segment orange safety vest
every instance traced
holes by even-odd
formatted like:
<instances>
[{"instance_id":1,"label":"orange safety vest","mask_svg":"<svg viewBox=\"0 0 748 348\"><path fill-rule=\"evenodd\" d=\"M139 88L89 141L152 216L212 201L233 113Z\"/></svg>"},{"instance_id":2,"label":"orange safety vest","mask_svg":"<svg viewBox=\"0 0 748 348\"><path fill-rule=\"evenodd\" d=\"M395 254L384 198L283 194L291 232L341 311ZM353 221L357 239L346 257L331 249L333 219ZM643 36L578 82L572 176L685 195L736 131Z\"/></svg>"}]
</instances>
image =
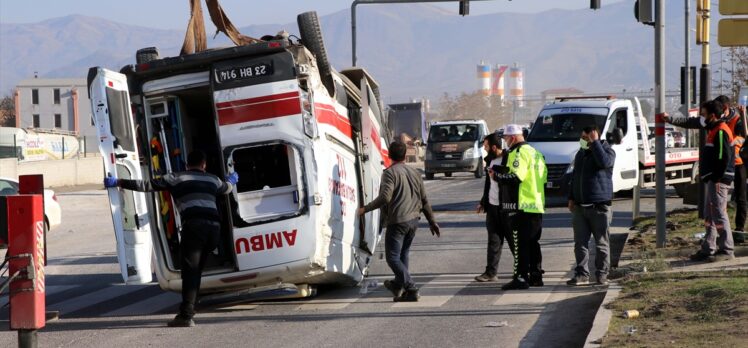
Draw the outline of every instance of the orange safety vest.
<instances>
[{"instance_id":1,"label":"orange safety vest","mask_svg":"<svg viewBox=\"0 0 748 348\"><path fill-rule=\"evenodd\" d=\"M728 125L723 122L719 122L718 126L711 129L707 134L706 140L706 144L714 146L719 146L715 142L715 138L716 138L720 130L724 131L728 136L728 143L733 143L734 140L732 132Z\"/></svg>"},{"instance_id":2,"label":"orange safety vest","mask_svg":"<svg viewBox=\"0 0 748 348\"><path fill-rule=\"evenodd\" d=\"M743 161L740 155L740 151L745 141L745 138L741 136L734 136L734 139L732 142L732 144L735 150L735 165L743 165ZM733 117L727 120L726 121L727 125L729 128L733 135L736 134L735 128L737 124L740 119L740 115L736 112Z\"/></svg>"}]
</instances>

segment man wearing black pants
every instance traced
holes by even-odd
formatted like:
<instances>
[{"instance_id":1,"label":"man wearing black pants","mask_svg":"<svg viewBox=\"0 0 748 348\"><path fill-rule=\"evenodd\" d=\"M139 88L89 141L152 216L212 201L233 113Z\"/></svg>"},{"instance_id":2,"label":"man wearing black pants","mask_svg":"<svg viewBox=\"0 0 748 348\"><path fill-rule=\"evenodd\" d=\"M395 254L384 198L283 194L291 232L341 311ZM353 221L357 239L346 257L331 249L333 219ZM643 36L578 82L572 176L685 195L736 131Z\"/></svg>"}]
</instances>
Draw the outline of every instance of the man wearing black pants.
<instances>
[{"instance_id":1,"label":"man wearing black pants","mask_svg":"<svg viewBox=\"0 0 748 348\"><path fill-rule=\"evenodd\" d=\"M386 217L385 252L387 263L395 275L395 279L384 281L385 287L392 292L394 301L417 301L420 297L418 290L410 276L408 268L409 260L409 251L422 212L429 222L431 233L439 238L440 234L439 226L435 222L431 208L427 198L425 188L419 172L405 164L406 146L399 142L392 142L389 147L389 157L394 163L383 172L378 196L371 202L364 207L358 209L358 215L362 216L367 212L386 207L383 213Z\"/></svg>"},{"instance_id":2,"label":"man wearing black pants","mask_svg":"<svg viewBox=\"0 0 748 348\"><path fill-rule=\"evenodd\" d=\"M211 174L205 172L206 164L206 154L198 150L189 153L187 171L167 174L157 179L145 180L131 180L106 177L103 184L107 187L121 187L125 189L145 192L158 191L169 191L175 201L182 223L180 248L181 254L182 302L175 318L167 323L171 327L190 327L195 326L193 319L195 305L199 291L203 268L208 254L217 247L219 242L221 217L216 204L216 196L231 193L234 185L238 182L238 176L235 172L228 176L226 182Z\"/></svg>"},{"instance_id":3,"label":"man wearing black pants","mask_svg":"<svg viewBox=\"0 0 748 348\"><path fill-rule=\"evenodd\" d=\"M512 229L510 223L511 220L507 212L502 211L500 207L499 188L498 182L492 179L493 173L492 166L501 166L503 151L501 147L501 140L496 132L486 136L484 141L486 150L488 154L486 161L486 167L489 175L485 177L486 182L484 188L483 196L477 208L477 213L486 212L486 227L488 235L486 265L484 273L475 277L475 281L482 282L497 281L498 267L502 252L504 241L506 241L512 254L514 255L514 241L511 234Z\"/></svg>"}]
</instances>

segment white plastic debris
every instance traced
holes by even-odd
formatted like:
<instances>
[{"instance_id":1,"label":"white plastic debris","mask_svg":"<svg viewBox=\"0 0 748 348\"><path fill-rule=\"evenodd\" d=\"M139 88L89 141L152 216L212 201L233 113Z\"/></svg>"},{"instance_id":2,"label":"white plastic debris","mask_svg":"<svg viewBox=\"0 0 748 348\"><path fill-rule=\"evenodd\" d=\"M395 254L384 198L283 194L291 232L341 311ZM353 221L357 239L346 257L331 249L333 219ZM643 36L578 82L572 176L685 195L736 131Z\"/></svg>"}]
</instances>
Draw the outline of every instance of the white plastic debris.
<instances>
[{"instance_id":1,"label":"white plastic debris","mask_svg":"<svg viewBox=\"0 0 748 348\"><path fill-rule=\"evenodd\" d=\"M504 321L498 322L493 321L485 324L484 327L504 327L508 326L508 321Z\"/></svg>"}]
</instances>

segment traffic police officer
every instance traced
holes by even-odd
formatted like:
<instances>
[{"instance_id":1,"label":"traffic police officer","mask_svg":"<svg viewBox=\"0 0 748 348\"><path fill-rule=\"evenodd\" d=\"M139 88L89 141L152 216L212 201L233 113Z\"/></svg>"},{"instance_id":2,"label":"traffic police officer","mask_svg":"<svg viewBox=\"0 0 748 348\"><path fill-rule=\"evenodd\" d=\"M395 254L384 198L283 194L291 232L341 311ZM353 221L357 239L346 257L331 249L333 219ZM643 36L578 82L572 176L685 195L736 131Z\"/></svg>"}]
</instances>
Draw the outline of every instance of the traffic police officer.
<instances>
[{"instance_id":1,"label":"traffic police officer","mask_svg":"<svg viewBox=\"0 0 748 348\"><path fill-rule=\"evenodd\" d=\"M542 215L544 211L545 196L544 191L547 180L547 172L544 157L541 153L525 142L522 129L519 125L511 124L504 128L503 137L509 148L502 167L492 169L492 178L500 183L501 206L503 210L511 212L512 230L516 257L514 275L512 281L502 286L502 290L521 289L526 289L530 286L543 286L542 273L542 256L539 242L542 230Z\"/></svg>"}]
</instances>

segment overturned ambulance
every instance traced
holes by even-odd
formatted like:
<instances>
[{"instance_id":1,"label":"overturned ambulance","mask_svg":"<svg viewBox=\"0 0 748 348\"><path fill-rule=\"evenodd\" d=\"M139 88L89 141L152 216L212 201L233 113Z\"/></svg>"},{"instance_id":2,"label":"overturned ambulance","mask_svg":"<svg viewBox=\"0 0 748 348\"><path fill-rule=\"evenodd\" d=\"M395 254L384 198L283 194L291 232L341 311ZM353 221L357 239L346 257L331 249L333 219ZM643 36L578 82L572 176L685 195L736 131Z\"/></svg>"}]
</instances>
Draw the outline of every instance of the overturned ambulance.
<instances>
[{"instance_id":1,"label":"overturned ambulance","mask_svg":"<svg viewBox=\"0 0 748 348\"><path fill-rule=\"evenodd\" d=\"M315 12L298 15L301 40L295 43L285 37L240 46L160 59L155 50L139 50L137 64L124 67L119 73L96 67L89 69L88 87L107 175L120 178L147 179L185 169L186 155L196 148L208 154L207 171L220 177L235 171L240 179L231 196L218 198L222 217L221 244L208 258L201 284L201 293L273 293L277 295L309 296L317 284L357 284L365 275L381 233L380 215L377 211L358 218L356 209L377 196L380 176L389 161L386 150L389 139L383 120L377 82L364 70L356 67L338 72L329 65ZM178 241L179 217L167 192L145 193L109 188L121 273L126 283L150 283L153 265L161 288L178 292L181 288Z\"/></svg>"}]
</instances>

